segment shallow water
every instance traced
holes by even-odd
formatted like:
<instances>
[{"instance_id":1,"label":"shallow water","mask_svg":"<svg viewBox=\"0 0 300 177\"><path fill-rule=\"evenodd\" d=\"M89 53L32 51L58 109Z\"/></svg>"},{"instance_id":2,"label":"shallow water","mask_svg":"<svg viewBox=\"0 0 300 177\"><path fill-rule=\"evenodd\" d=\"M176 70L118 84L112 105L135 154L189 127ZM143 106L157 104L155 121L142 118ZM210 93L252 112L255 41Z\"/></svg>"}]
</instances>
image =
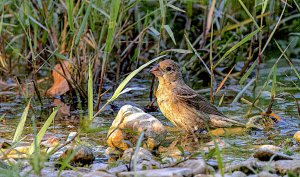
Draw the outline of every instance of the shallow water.
<instances>
[{"instance_id":1,"label":"shallow water","mask_svg":"<svg viewBox=\"0 0 300 177\"><path fill-rule=\"evenodd\" d=\"M282 119L269 130L250 130L239 135L229 136L224 136L220 138L227 146L221 150L225 162L238 161L242 161L248 158L254 150L261 145L270 144L279 146L292 153L297 153L297 146L292 138L294 133L299 130L300 121L294 101L290 98L277 99L273 109L274 113ZM89 133L81 132L79 136L82 142L92 147L97 147L103 150L106 145L106 135L108 127L116 115L118 110L122 105L129 104L143 108L149 103L149 91L151 78L138 78L131 81L127 87L141 88L137 91L131 91L120 96L113 104L113 106L108 106L102 114L97 118L96 124L102 126L101 131ZM25 107L25 102L22 96L14 94L0 94L0 115L6 113L5 119L0 124L0 142L12 140L16 128L22 113ZM242 89L242 86L238 85L238 81L229 80L223 88L221 92L217 97L217 103L221 96L225 93L225 101L220 108L222 112L230 117L237 117L247 122L247 118L243 118L250 106L240 102L233 105L229 104L237 93ZM80 131L80 115L78 110L71 111L71 116L63 117L57 117L53 125L48 130L44 139L54 136L65 140L69 132ZM278 64L277 73L277 94L285 91L293 94L297 100L300 98L299 81L289 66L282 62ZM37 101L33 103L35 110L37 127L40 128L51 111L51 100L45 99L43 106L42 108ZM258 106L264 109L268 106L270 99L271 83L267 85L259 100ZM27 119L26 127L23 134L25 138L21 143L28 146L33 140L32 128L30 122L31 115ZM263 85L274 61L270 61L262 67L258 85ZM149 113L161 120L165 126L173 126L159 111ZM261 87L257 86L255 92L252 91L253 85L244 94L245 98L252 100L253 96L256 95ZM178 139L178 133L169 132L168 138L174 140ZM194 151L199 150L200 145L193 143L194 147L190 148ZM296 69L300 72L300 62L295 62ZM106 161L106 159L98 156L98 161ZM111 94L111 93L103 98L108 100ZM209 94L205 94L208 99ZM252 112L257 113L257 109ZM87 111L83 111L84 116Z\"/></svg>"}]
</instances>

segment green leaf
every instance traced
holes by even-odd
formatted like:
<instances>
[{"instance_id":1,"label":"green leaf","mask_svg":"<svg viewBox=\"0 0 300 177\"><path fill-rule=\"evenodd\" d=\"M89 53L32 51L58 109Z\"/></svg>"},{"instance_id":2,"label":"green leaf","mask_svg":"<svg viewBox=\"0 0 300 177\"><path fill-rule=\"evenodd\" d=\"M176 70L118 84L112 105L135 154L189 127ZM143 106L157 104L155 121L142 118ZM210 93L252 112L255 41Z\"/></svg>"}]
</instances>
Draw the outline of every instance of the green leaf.
<instances>
[{"instance_id":1,"label":"green leaf","mask_svg":"<svg viewBox=\"0 0 300 177\"><path fill-rule=\"evenodd\" d=\"M176 145L176 146L181 153L182 156L183 154L183 157L185 153L183 147L179 145Z\"/></svg>"},{"instance_id":2,"label":"green leaf","mask_svg":"<svg viewBox=\"0 0 300 177\"><path fill-rule=\"evenodd\" d=\"M26 107L23 112L22 117L21 115L20 122L18 124L16 131L14 135L13 142L14 143L18 142L21 138L21 137L24 127L26 120L29 110L30 106L30 101L31 101L30 99Z\"/></svg>"},{"instance_id":3,"label":"green leaf","mask_svg":"<svg viewBox=\"0 0 300 177\"><path fill-rule=\"evenodd\" d=\"M164 25L164 27L167 32L171 38L175 45L176 45L176 41L174 37L174 35L169 25Z\"/></svg>"},{"instance_id":4,"label":"green leaf","mask_svg":"<svg viewBox=\"0 0 300 177\"><path fill-rule=\"evenodd\" d=\"M228 50L221 58L214 66L215 69L230 53L235 50L242 45L248 41L262 29L260 28L256 30L251 33L244 38Z\"/></svg>"},{"instance_id":5,"label":"green leaf","mask_svg":"<svg viewBox=\"0 0 300 177\"><path fill-rule=\"evenodd\" d=\"M50 125L53 121L55 117L55 115L56 115L59 108L60 107L56 107L49 117L48 118L41 129L37 135L36 139L36 143L39 145L42 139L46 132L46 131ZM35 148L34 147L34 143L33 141L29 149L29 154L32 154L33 153Z\"/></svg>"}]
</instances>

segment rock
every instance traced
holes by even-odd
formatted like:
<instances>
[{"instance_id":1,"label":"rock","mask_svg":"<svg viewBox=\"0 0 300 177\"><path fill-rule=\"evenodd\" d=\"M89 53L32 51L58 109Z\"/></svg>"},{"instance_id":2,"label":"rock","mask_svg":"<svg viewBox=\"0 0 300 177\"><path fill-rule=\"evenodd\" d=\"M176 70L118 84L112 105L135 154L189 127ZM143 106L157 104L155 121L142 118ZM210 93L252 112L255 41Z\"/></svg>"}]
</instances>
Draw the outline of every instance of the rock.
<instances>
[{"instance_id":1,"label":"rock","mask_svg":"<svg viewBox=\"0 0 300 177\"><path fill-rule=\"evenodd\" d=\"M91 149L85 146L81 145L80 146L76 146L75 148L72 147L67 149L59 158L60 161L62 161L68 157L70 155L74 156L71 158L70 163L71 164L74 166L80 166L89 165L93 162L95 158Z\"/></svg>"},{"instance_id":2,"label":"rock","mask_svg":"<svg viewBox=\"0 0 300 177\"><path fill-rule=\"evenodd\" d=\"M244 173L240 171L237 171L233 172L231 176L234 177L246 177L248 176Z\"/></svg>"},{"instance_id":3,"label":"rock","mask_svg":"<svg viewBox=\"0 0 300 177\"><path fill-rule=\"evenodd\" d=\"M88 173L84 175L82 176L84 177L117 177L115 175L107 173L108 172L100 171L95 171L93 172Z\"/></svg>"},{"instance_id":4,"label":"rock","mask_svg":"<svg viewBox=\"0 0 300 177\"><path fill-rule=\"evenodd\" d=\"M161 164L159 162L155 161L153 156L147 149L141 148L140 148L137 155L137 165L136 169L139 170L143 170L147 169L147 170L155 168L161 168ZM131 163L131 167L133 167L135 149L131 148L125 150L123 156L122 155L122 160L128 163L132 162Z\"/></svg>"},{"instance_id":5,"label":"rock","mask_svg":"<svg viewBox=\"0 0 300 177\"><path fill-rule=\"evenodd\" d=\"M292 157L279 152L275 152L265 148L261 148L263 149L258 149L253 155L253 157L258 159L262 161L269 161L272 157L272 160L291 160L294 158Z\"/></svg>"},{"instance_id":6,"label":"rock","mask_svg":"<svg viewBox=\"0 0 300 177\"><path fill-rule=\"evenodd\" d=\"M226 165L224 169L224 172L229 173L236 171L241 171L247 174L250 173L255 173L257 172L253 170L260 170L266 167L267 167L270 169L274 169L275 172L275 163L273 160L272 162L266 161L259 161L258 159L254 158L250 158L245 161L241 162L235 162L229 165Z\"/></svg>"},{"instance_id":7,"label":"rock","mask_svg":"<svg viewBox=\"0 0 300 177\"><path fill-rule=\"evenodd\" d=\"M143 148L139 148L137 160L138 162L144 160L151 160L153 159L153 155L147 150ZM133 157L135 152L135 148L130 148L126 150L125 150L123 154L122 159L128 162L132 160Z\"/></svg>"},{"instance_id":8,"label":"rock","mask_svg":"<svg viewBox=\"0 0 300 177\"><path fill-rule=\"evenodd\" d=\"M119 165L119 166L112 168L108 170L107 171L111 174L116 174L121 172L125 172L129 170L128 165Z\"/></svg>"},{"instance_id":9,"label":"rock","mask_svg":"<svg viewBox=\"0 0 300 177\"><path fill-rule=\"evenodd\" d=\"M258 148L261 149L267 149L271 151L278 152L283 148L273 145L262 145Z\"/></svg>"},{"instance_id":10,"label":"rock","mask_svg":"<svg viewBox=\"0 0 300 177\"><path fill-rule=\"evenodd\" d=\"M267 172L269 171L262 171L258 174L256 175L259 177L280 177L276 174L274 174Z\"/></svg>"},{"instance_id":11,"label":"rock","mask_svg":"<svg viewBox=\"0 0 300 177\"><path fill-rule=\"evenodd\" d=\"M166 157L161 160L161 161L165 166L169 166L174 165L177 161L177 159L172 157Z\"/></svg>"},{"instance_id":12,"label":"rock","mask_svg":"<svg viewBox=\"0 0 300 177\"><path fill-rule=\"evenodd\" d=\"M108 169L108 164L100 163L93 163L90 167L90 168L92 172L95 171L103 171Z\"/></svg>"},{"instance_id":13,"label":"rock","mask_svg":"<svg viewBox=\"0 0 300 177\"><path fill-rule=\"evenodd\" d=\"M113 147L109 147L105 150L105 154L106 154L111 157L118 157L122 155L122 152L118 149Z\"/></svg>"},{"instance_id":14,"label":"rock","mask_svg":"<svg viewBox=\"0 0 300 177\"><path fill-rule=\"evenodd\" d=\"M140 132L145 131L145 142L144 147L151 149L158 146L165 137L166 135L166 129L159 120L149 114L145 113L140 109L136 107L129 105L124 105L120 110L117 116L113 122L108 132L108 138L107 142L110 147L115 147L124 150L128 149L131 145L132 142L133 145L137 141ZM131 142L130 144L128 140Z\"/></svg>"},{"instance_id":15,"label":"rock","mask_svg":"<svg viewBox=\"0 0 300 177\"><path fill-rule=\"evenodd\" d=\"M212 167L206 165L205 161L201 159L190 159L188 160L187 160L178 164L176 167L184 168L188 168L192 169L192 173L193 175L200 174L208 174L212 171L214 171Z\"/></svg>"},{"instance_id":16,"label":"rock","mask_svg":"<svg viewBox=\"0 0 300 177\"><path fill-rule=\"evenodd\" d=\"M147 170L132 172L134 171L128 172L122 172L118 174L118 177L134 177L136 174L136 176L151 177L192 177L192 170L188 168L164 168L162 169Z\"/></svg>"},{"instance_id":17,"label":"rock","mask_svg":"<svg viewBox=\"0 0 300 177\"><path fill-rule=\"evenodd\" d=\"M300 143L300 131L298 131L294 134L293 138L299 143Z\"/></svg>"},{"instance_id":18,"label":"rock","mask_svg":"<svg viewBox=\"0 0 300 177\"><path fill-rule=\"evenodd\" d=\"M279 160L275 162L275 167L276 171L280 173L281 174L287 174L285 173L290 172L296 174L300 174L300 160Z\"/></svg>"},{"instance_id":19,"label":"rock","mask_svg":"<svg viewBox=\"0 0 300 177\"><path fill-rule=\"evenodd\" d=\"M215 176L203 174L199 174L194 176L195 177L213 177Z\"/></svg>"}]
</instances>

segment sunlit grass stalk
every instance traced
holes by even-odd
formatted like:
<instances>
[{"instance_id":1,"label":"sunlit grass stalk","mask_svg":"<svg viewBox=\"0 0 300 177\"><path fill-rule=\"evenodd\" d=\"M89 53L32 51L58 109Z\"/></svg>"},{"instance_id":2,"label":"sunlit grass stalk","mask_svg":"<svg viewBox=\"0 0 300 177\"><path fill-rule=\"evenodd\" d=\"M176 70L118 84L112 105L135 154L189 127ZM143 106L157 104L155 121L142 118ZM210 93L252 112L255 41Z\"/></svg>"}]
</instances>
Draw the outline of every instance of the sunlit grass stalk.
<instances>
[{"instance_id":1,"label":"sunlit grass stalk","mask_svg":"<svg viewBox=\"0 0 300 177\"><path fill-rule=\"evenodd\" d=\"M32 123L32 127L34 136L34 141L31 146L30 149L33 149L33 163L32 167L33 167L34 172L40 176L41 176L41 168L40 159L41 161L40 154L40 149L38 141L37 132L36 122L35 122L36 120L34 114L31 119ZM28 152L31 154L32 154L32 153Z\"/></svg>"},{"instance_id":2,"label":"sunlit grass stalk","mask_svg":"<svg viewBox=\"0 0 300 177\"><path fill-rule=\"evenodd\" d=\"M88 76L88 119L91 120L93 119L93 77L92 70L91 61L89 60Z\"/></svg>"},{"instance_id":3,"label":"sunlit grass stalk","mask_svg":"<svg viewBox=\"0 0 300 177\"><path fill-rule=\"evenodd\" d=\"M29 103L28 101L27 105L24 110L21 117L16 130L13 138L13 143L14 143L18 142L21 138L22 133L23 131L27 116L29 111L30 105L31 100L29 100Z\"/></svg>"},{"instance_id":4,"label":"sunlit grass stalk","mask_svg":"<svg viewBox=\"0 0 300 177\"><path fill-rule=\"evenodd\" d=\"M66 0L66 4L68 19L68 23L72 31L74 31L73 15L74 1L72 0Z\"/></svg>"},{"instance_id":5,"label":"sunlit grass stalk","mask_svg":"<svg viewBox=\"0 0 300 177\"><path fill-rule=\"evenodd\" d=\"M39 146L41 141L47 130L49 126L50 126L54 119L58 111L59 107L56 107L50 115L42 127L39 132L36 136L35 138L35 142L32 143L29 149L29 154L32 154L36 149L36 145Z\"/></svg>"},{"instance_id":6,"label":"sunlit grass stalk","mask_svg":"<svg viewBox=\"0 0 300 177\"><path fill-rule=\"evenodd\" d=\"M223 159L220 148L219 147L214 136L212 134L211 136L214 143L215 151L215 152L218 164L219 172L220 172L222 177L224 177L224 172L223 163Z\"/></svg>"},{"instance_id":7,"label":"sunlit grass stalk","mask_svg":"<svg viewBox=\"0 0 300 177\"><path fill-rule=\"evenodd\" d=\"M210 76L211 80L210 85L211 83L210 90L210 101L213 105L214 101L214 96L213 92L214 82L214 76L213 72L214 74L213 70L214 70L213 66L214 66L213 62L213 58L212 54L213 50L213 31L214 31L213 27L213 23L211 22L210 21L211 26L210 41L209 59L210 63L210 70L211 74ZM207 34L210 31L206 31ZM215 1L214 2L215 4Z\"/></svg>"}]
</instances>

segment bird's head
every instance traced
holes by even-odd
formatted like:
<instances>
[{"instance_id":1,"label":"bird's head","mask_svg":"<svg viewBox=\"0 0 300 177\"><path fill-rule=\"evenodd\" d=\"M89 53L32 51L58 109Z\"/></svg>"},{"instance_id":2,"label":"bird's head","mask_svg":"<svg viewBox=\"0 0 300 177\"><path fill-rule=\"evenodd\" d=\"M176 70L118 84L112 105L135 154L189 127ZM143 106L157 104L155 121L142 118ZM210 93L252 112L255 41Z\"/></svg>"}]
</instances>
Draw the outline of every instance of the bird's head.
<instances>
[{"instance_id":1,"label":"bird's head","mask_svg":"<svg viewBox=\"0 0 300 177\"><path fill-rule=\"evenodd\" d=\"M167 60L162 61L153 67L150 71L153 74L158 78L159 82L170 83L183 80L182 79L182 75L180 71L180 67L172 60L171 59L167 59Z\"/></svg>"}]
</instances>

